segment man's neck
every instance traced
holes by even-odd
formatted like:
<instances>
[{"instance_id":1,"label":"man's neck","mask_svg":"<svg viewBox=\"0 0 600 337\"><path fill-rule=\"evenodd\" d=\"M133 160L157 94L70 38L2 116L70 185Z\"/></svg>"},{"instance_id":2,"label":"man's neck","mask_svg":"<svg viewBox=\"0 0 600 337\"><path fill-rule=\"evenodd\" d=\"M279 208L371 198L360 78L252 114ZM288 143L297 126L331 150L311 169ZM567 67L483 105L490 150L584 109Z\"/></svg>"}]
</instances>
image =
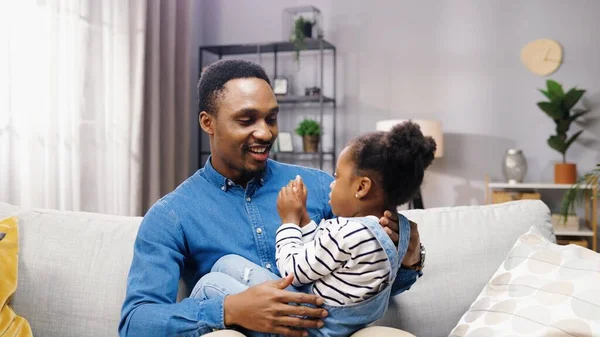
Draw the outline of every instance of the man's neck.
<instances>
[{"instance_id":1,"label":"man's neck","mask_svg":"<svg viewBox=\"0 0 600 337\"><path fill-rule=\"evenodd\" d=\"M237 170L229 169L231 170L222 169L216 166L213 162L211 157L211 164L214 170L237 185L241 185L244 189L250 181L256 177L261 176L263 172L250 173Z\"/></svg>"}]
</instances>

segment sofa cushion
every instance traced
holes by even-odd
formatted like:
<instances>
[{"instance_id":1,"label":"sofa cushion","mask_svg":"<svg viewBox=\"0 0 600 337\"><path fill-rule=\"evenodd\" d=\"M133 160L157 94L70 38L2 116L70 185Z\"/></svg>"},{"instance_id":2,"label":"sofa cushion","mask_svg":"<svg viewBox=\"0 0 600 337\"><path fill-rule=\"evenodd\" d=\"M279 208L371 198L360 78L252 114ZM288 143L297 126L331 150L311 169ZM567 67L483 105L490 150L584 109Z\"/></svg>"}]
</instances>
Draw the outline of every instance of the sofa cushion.
<instances>
[{"instance_id":1,"label":"sofa cushion","mask_svg":"<svg viewBox=\"0 0 600 337\"><path fill-rule=\"evenodd\" d=\"M17 289L18 261L19 242L18 221L17 217L11 217L4 219L0 218L0 314L0 336L7 337L25 337L32 336L32 332L28 323L23 317L17 316L9 305L12 296Z\"/></svg>"},{"instance_id":2,"label":"sofa cushion","mask_svg":"<svg viewBox=\"0 0 600 337\"><path fill-rule=\"evenodd\" d=\"M11 216L19 216L20 246L19 273L18 277L19 287L13 298L13 308L30 322L34 335L47 337L118 336L117 330L126 288L126 280L133 253L133 244L141 218L105 215L91 213L25 209L0 203L0 218Z\"/></svg>"},{"instance_id":3,"label":"sofa cushion","mask_svg":"<svg viewBox=\"0 0 600 337\"><path fill-rule=\"evenodd\" d=\"M452 332L451 336L457 337L472 336L513 336L517 335L538 336L600 336L600 254L576 245L560 246L550 242L533 228L530 232L520 237L502 264Z\"/></svg>"},{"instance_id":4,"label":"sofa cushion","mask_svg":"<svg viewBox=\"0 0 600 337\"><path fill-rule=\"evenodd\" d=\"M500 265L518 237L529 230L533 226L539 229L545 237L554 240L549 209L544 203L538 200L525 200L492 205L452 207L423 210L411 210L402 212L407 218L418 223L421 239L427 251L424 275L407 291L394 297L384 317L375 324L400 328L419 336L447 336Z\"/></svg>"}]
</instances>

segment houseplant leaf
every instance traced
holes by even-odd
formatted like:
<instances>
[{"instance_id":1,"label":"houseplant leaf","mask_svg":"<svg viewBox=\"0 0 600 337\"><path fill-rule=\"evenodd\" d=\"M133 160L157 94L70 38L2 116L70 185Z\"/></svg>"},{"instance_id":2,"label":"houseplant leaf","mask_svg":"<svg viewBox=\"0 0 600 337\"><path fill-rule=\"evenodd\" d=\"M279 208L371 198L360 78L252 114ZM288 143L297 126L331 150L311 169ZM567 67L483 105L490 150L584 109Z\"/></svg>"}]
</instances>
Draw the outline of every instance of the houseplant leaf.
<instances>
[{"instance_id":1,"label":"houseplant leaf","mask_svg":"<svg viewBox=\"0 0 600 337\"><path fill-rule=\"evenodd\" d=\"M558 105L557 105L552 102L538 102L537 104L540 109L553 119L556 120L561 118L561 112Z\"/></svg>"},{"instance_id":2,"label":"houseplant leaf","mask_svg":"<svg viewBox=\"0 0 600 337\"><path fill-rule=\"evenodd\" d=\"M548 92L541 89L538 89L541 93L549 99L551 99L551 97L549 93Z\"/></svg>"},{"instance_id":3,"label":"houseplant leaf","mask_svg":"<svg viewBox=\"0 0 600 337\"><path fill-rule=\"evenodd\" d=\"M578 102L586 91L584 90L580 90L575 88L571 88L565 95L562 101L562 109L568 114L576 103Z\"/></svg>"},{"instance_id":4,"label":"houseplant leaf","mask_svg":"<svg viewBox=\"0 0 600 337\"><path fill-rule=\"evenodd\" d=\"M564 96L564 92L562 86L562 85L557 82L552 80L548 80L547 83L547 89L548 93L550 96L550 100L553 100L560 97Z\"/></svg>"},{"instance_id":5,"label":"houseplant leaf","mask_svg":"<svg viewBox=\"0 0 600 337\"><path fill-rule=\"evenodd\" d=\"M553 135L548 138L547 142L549 146L560 153L564 155L564 154L566 150L566 145L565 141L561 137L554 135Z\"/></svg>"},{"instance_id":6,"label":"houseplant leaf","mask_svg":"<svg viewBox=\"0 0 600 337\"><path fill-rule=\"evenodd\" d=\"M564 134L566 138L566 133L569 129L570 127L571 121L567 119L557 119L559 120L555 120L556 125L556 129L557 135L562 135Z\"/></svg>"},{"instance_id":7,"label":"houseplant leaf","mask_svg":"<svg viewBox=\"0 0 600 337\"><path fill-rule=\"evenodd\" d=\"M569 120L574 121L580 117L590 112L592 110L585 109L582 109L578 110L573 110L574 114L570 116Z\"/></svg>"},{"instance_id":8,"label":"houseplant leaf","mask_svg":"<svg viewBox=\"0 0 600 337\"><path fill-rule=\"evenodd\" d=\"M581 130L576 133L570 138L566 141L565 146L565 153L566 151L576 139L580 136L583 131L584 130Z\"/></svg>"}]
</instances>

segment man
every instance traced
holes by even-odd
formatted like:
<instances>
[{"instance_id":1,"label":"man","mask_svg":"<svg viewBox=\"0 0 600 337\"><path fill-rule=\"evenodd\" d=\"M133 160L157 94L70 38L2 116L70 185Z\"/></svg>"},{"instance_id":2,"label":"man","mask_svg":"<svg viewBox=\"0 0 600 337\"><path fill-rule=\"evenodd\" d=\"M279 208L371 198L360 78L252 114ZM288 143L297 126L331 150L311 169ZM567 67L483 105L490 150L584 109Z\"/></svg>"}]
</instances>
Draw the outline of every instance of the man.
<instances>
[{"instance_id":1,"label":"man","mask_svg":"<svg viewBox=\"0 0 600 337\"><path fill-rule=\"evenodd\" d=\"M244 60L223 60L215 63L206 69L198 85L199 121L202 128L209 136L212 155L203 168L190 177L175 190L157 202L144 217L137 235L119 331L121 336L198 336L220 329L238 327L244 331L253 331L292 336L303 336L306 328L319 328L327 312L319 306L324 302L316 296L283 290L293 281L288 278L245 288L236 294L207 299L196 293L176 304L179 279L189 274L188 282L192 285L209 272L219 258L228 254L238 254L277 274L275 259L275 234L280 222L276 207L276 200L279 190L299 174L308 188L307 215L316 222L333 216L328 202L329 186L333 178L322 171L279 163L268 159L269 151L278 134L277 120L279 109L268 78L262 67ZM414 283L420 272L407 267L401 270L394 284L394 294L404 291ZM411 235L411 244L403 264L409 266L418 265L420 254L418 233L414 224ZM381 222L394 242L398 242L397 217L389 214L389 218L382 218ZM312 304L316 307L292 305L288 303Z\"/></svg>"}]
</instances>

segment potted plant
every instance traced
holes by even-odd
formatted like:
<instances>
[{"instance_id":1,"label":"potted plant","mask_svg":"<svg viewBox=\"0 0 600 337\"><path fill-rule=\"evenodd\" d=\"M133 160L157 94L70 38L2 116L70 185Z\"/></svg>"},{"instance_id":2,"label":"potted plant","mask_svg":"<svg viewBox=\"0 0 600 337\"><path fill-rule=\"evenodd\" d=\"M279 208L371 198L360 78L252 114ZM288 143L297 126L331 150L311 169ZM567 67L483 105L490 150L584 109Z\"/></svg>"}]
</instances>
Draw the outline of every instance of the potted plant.
<instances>
[{"instance_id":1,"label":"potted plant","mask_svg":"<svg viewBox=\"0 0 600 337\"><path fill-rule=\"evenodd\" d=\"M300 61L300 51L306 49L306 45L305 38L312 38L312 29L315 22L308 20L304 19L304 17L300 16L294 21L294 29L290 38L290 42L292 42L294 46L295 54L295 59L299 67Z\"/></svg>"},{"instance_id":2,"label":"potted plant","mask_svg":"<svg viewBox=\"0 0 600 337\"><path fill-rule=\"evenodd\" d=\"M311 119L304 119L298 126L295 130L296 134L297 134L303 138L303 147L305 152L316 152L318 151L320 136L322 132L320 124L316 121Z\"/></svg>"},{"instance_id":3,"label":"potted plant","mask_svg":"<svg viewBox=\"0 0 600 337\"><path fill-rule=\"evenodd\" d=\"M566 153L568 149L581 134L583 130L580 130L570 137L567 134L572 122L573 122L590 111L586 109L572 109L581 98L586 91L575 87L564 93L562 85L552 80L548 80L546 90L538 89L550 100L537 103L538 107L548 115L556 123L556 134L549 137L547 142L550 147L562 154L562 163L555 163L554 178L556 184L573 184L576 180L576 164L566 162Z\"/></svg>"},{"instance_id":4,"label":"potted plant","mask_svg":"<svg viewBox=\"0 0 600 337\"><path fill-rule=\"evenodd\" d=\"M600 164L597 164L595 169L592 170L583 175L576 184L571 187L565 194L563 197L561 209L561 215L564 222L569 215L575 214L575 201L581 201L584 193L582 192L585 190L580 187L583 185L589 185L596 186L596 195L592 195L591 198L596 198L600 197L600 190L598 190L598 186L600 182Z\"/></svg>"}]
</instances>

